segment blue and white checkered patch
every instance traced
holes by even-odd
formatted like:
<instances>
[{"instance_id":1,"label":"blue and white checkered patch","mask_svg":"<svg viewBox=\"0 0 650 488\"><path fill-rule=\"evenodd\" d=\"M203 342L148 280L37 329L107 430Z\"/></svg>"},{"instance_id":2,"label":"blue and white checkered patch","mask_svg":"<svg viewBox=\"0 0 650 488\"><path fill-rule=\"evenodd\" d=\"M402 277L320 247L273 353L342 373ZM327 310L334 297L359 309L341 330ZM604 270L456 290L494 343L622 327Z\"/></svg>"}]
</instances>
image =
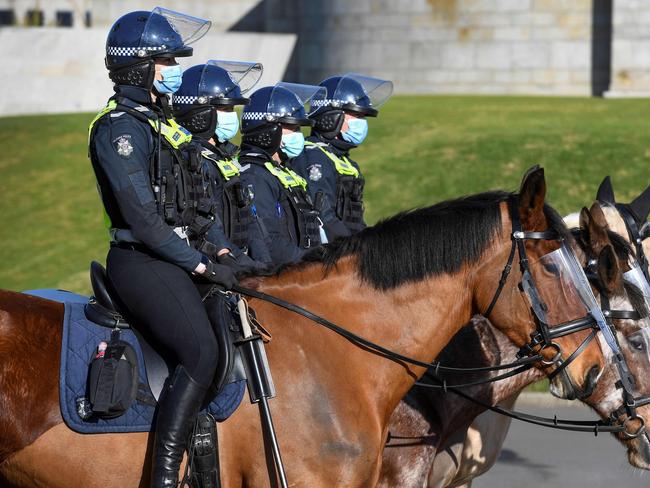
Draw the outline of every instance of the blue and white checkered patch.
<instances>
[{"instance_id":1,"label":"blue and white checkered patch","mask_svg":"<svg viewBox=\"0 0 650 488\"><path fill-rule=\"evenodd\" d=\"M244 112L242 115L242 120L267 120L269 117L272 118L280 117L284 114L279 113L261 112Z\"/></svg>"},{"instance_id":2,"label":"blue and white checkered patch","mask_svg":"<svg viewBox=\"0 0 650 488\"><path fill-rule=\"evenodd\" d=\"M107 54L113 56L131 56L138 55L143 57L149 52L159 51L166 49L166 46L152 47L129 47L111 46L107 46Z\"/></svg>"},{"instance_id":3,"label":"blue and white checkered patch","mask_svg":"<svg viewBox=\"0 0 650 488\"><path fill-rule=\"evenodd\" d=\"M172 97L174 105L175 104L191 104L197 101L199 97L195 96L179 96L173 95Z\"/></svg>"}]
</instances>

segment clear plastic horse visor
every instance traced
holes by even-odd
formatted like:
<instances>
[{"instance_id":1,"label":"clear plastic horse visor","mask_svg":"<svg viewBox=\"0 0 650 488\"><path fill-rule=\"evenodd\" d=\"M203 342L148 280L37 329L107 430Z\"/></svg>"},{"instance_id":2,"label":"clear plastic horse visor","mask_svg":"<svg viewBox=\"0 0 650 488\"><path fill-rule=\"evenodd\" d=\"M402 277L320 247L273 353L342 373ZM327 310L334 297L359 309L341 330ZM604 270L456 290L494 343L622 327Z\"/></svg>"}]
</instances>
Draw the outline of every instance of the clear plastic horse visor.
<instances>
[{"instance_id":1,"label":"clear plastic horse visor","mask_svg":"<svg viewBox=\"0 0 650 488\"><path fill-rule=\"evenodd\" d=\"M650 286L641 268L634 262L632 269L624 273L623 276L624 283L632 286L627 286L628 295L633 304L635 309L643 316L647 317L650 313Z\"/></svg>"},{"instance_id":2,"label":"clear plastic horse visor","mask_svg":"<svg viewBox=\"0 0 650 488\"><path fill-rule=\"evenodd\" d=\"M567 246L563 245L558 249L529 264L532 280L530 275L524 277L522 284L523 289L536 315L551 328L588 316L592 316L601 331L607 343L614 352L620 352L615 338L597 302L588 279L573 253Z\"/></svg>"},{"instance_id":3,"label":"clear plastic horse visor","mask_svg":"<svg viewBox=\"0 0 650 488\"><path fill-rule=\"evenodd\" d=\"M203 19L167 9L162 7L154 7L146 24L140 42L140 47L149 54L154 54L158 51L173 51L187 47L201 38L207 33L211 25L211 21ZM165 21L168 23L172 30L162 28L160 24Z\"/></svg>"}]
</instances>

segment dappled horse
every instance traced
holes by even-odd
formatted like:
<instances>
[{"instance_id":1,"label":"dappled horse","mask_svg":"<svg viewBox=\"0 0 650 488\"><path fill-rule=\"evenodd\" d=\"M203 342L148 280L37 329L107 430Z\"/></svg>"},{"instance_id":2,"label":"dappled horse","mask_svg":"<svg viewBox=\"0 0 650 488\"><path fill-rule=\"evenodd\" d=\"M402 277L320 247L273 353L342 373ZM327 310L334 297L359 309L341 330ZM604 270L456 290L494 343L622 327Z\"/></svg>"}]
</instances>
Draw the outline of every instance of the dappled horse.
<instances>
[{"instance_id":1,"label":"dappled horse","mask_svg":"<svg viewBox=\"0 0 650 488\"><path fill-rule=\"evenodd\" d=\"M396 409L391 418L389 440L384 455L379 487L391 486L440 488L449 487L469 487L473 479L488 470L495 462L500 452L510 424L510 418L489 411L473 418L483 408L453 394L444 395L439 392L414 387ZM518 349L481 317L474 317L470 325L458 334L443 351L439 359L441 363L457 367L484 366L506 361L515 356ZM649 348L650 329L645 321L615 320L619 341L629 363L633 366L638 391L650 393ZM494 383L483 384L466 390L473 396L486 402L511 408L522 389L543 376L539 370L529 370L522 374ZM583 235L590 236L595 241L602 237L601 231L609 226L627 239L628 233L624 222L613 204L613 191L603 191L602 185L598 197L605 196L611 204L594 204L590 212L583 211ZM622 401L619 395L612 396L604 394L616 380L616 368L608 368L609 379L602 379L593 395L586 401L606 420ZM629 460L632 465L645 469L650 469L650 444L647 434L633 441L623 436L618 436L627 446ZM644 223L650 208L646 199L650 194L650 188L633 201L633 211ZM613 308L626 310L632 308L626 297L616 297ZM461 383L476 379L476 375L465 373L453 377ZM619 243L616 247L621 259L627 262L629 250ZM580 227L579 214L571 215L566 223L571 227ZM595 242L583 242L595 252L603 244ZM650 240L645 240L646 256L650 256ZM597 227L589 232L588 225ZM607 178L603 185L610 183Z\"/></svg>"},{"instance_id":2,"label":"dappled horse","mask_svg":"<svg viewBox=\"0 0 650 488\"><path fill-rule=\"evenodd\" d=\"M271 405L290 485L314 487L366 487L376 484L391 411L427 368L410 364L413 360L430 362L473 315L483 312L512 342L523 347L539 326L517 286L523 277L518 266L513 266L510 278L498 285L504 269L517 254L512 236L513 223L520 222L522 246L531 262L561 247L556 236L571 240L559 216L544 203L546 190L543 170L535 168L524 177L519 195L491 192L404 213L326 247L323 254L271 276L248 281L247 285L308 309L412 360L392 360L320 327L310 321L261 300L251 299L249 303L274 337L266 347L278 394ZM80 435L61 424L57 392L62 306L48 301L4 291L0 295L0 436L0 479L4 486L93 487L124 487L146 486L148 434ZM245 403L229 420L218 426L223 487L256 487L275 486L270 474L256 406ZM566 386L581 395L591 390L606 361L596 341L592 341L567 369ZM570 355L589 334L586 330L557 339L563 357ZM552 286L540 291L553 296L552 306L573 311L579 306ZM557 357L557 350L545 348L541 353L548 361ZM530 239L532 231L546 238ZM533 280L544 278L535 270Z\"/></svg>"}]
</instances>

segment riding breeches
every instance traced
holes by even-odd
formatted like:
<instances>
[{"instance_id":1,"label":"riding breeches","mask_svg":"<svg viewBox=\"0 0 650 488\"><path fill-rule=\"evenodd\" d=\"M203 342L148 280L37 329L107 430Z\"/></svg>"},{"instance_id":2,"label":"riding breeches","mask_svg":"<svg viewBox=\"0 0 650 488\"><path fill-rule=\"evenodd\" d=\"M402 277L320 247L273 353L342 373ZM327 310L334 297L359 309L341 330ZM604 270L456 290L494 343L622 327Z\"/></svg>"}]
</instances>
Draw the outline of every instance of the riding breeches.
<instances>
[{"instance_id":1,"label":"riding breeches","mask_svg":"<svg viewBox=\"0 0 650 488\"><path fill-rule=\"evenodd\" d=\"M137 250L117 248L110 248L107 259L107 274L121 301L126 308L133 326L141 332L147 339L152 341L161 354L174 364L183 366L192 378L203 387L209 387L214 377L218 361L218 345L199 291L187 272L174 264L158 259L155 255Z\"/></svg>"}]
</instances>

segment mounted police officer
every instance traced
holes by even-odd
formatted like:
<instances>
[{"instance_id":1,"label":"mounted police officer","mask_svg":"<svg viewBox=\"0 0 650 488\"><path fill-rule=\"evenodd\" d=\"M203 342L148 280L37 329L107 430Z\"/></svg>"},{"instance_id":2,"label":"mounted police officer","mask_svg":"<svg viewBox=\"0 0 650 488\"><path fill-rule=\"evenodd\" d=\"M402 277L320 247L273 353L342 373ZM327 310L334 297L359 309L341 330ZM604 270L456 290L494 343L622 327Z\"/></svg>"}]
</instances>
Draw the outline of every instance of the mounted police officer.
<instances>
[{"instance_id":1,"label":"mounted police officer","mask_svg":"<svg viewBox=\"0 0 650 488\"><path fill-rule=\"evenodd\" d=\"M239 118L234 109L238 105L246 105L250 100L243 95L258 82L262 72L262 65L258 63L210 60L205 64L194 66L184 71L181 86L172 98L176 120L193 133L194 139L203 146L201 154L208 179L206 183L207 190L211 193L227 239L228 252L219 254L216 258L220 263L226 264L237 270L256 269L262 268L263 264L251 260L246 254L250 234L256 232L257 227L252 225L253 218L250 197L240 181L240 168L237 158L238 147L230 141L239 131ZM217 249L206 248L205 252L209 255L216 253Z\"/></svg>"},{"instance_id":2,"label":"mounted police officer","mask_svg":"<svg viewBox=\"0 0 650 488\"><path fill-rule=\"evenodd\" d=\"M191 43L201 38L210 27L210 22L157 7L152 11L131 12L118 19L110 30L106 45L106 63L110 78L115 84L115 94L91 124L89 138L89 151L98 186L111 229L111 246L107 259L107 274L129 316L144 335L156 343L168 360L177 365L159 399L153 448L152 487L177 487L180 464L193 423L214 377L217 361L217 342L197 287L209 287L214 282L230 288L235 282L233 272L227 267L215 263L198 249L203 241L210 238L214 216L211 212L211 202L205 198L200 160L200 146L192 142L191 134L172 119L167 98L180 86L182 70L174 58L192 55Z\"/></svg>"},{"instance_id":3,"label":"mounted police officer","mask_svg":"<svg viewBox=\"0 0 650 488\"><path fill-rule=\"evenodd\" d=\"M301 153L304 146L304 138L300 130L300 126L311 126L312 122L307 115L305 104L324 98L325 89L313 86L278 82L275 86L264 87L252 94L249 104L244 108L242 116L242 146L239 161L242 168L241 177L253 199L253 214L261 236L250 241L250 251L253 258L267 263L280 264L298 261L307 251L321 244L321 222L318 210L318 202L313 202L307 192L307 182L287 166L288 161Z\"/></svg>"},{"instance_id":4,"label":"mounted police officer","mask_svg":"<svg viewBox=\"0 0 650 488\"><path fill-rule=\"evenodd\" d=\"M365 140L368 130L367 117L377 117L378 107L390 97L393 87L392 82L353 73L327 78L319 84L327 90L327 99L318 102L317 110L313 111L310 116L314 123L311 136L307 138L305 151L291 162L292 168L304 178L308 180L308 190L313 200L320 199L323 203L321 212L327 239L331 241L340 236L346 236L356 233L365 227L363 197L364 179L357 163L348 157L350 150L358 146Z\"/></svg>"}]
</instances>

